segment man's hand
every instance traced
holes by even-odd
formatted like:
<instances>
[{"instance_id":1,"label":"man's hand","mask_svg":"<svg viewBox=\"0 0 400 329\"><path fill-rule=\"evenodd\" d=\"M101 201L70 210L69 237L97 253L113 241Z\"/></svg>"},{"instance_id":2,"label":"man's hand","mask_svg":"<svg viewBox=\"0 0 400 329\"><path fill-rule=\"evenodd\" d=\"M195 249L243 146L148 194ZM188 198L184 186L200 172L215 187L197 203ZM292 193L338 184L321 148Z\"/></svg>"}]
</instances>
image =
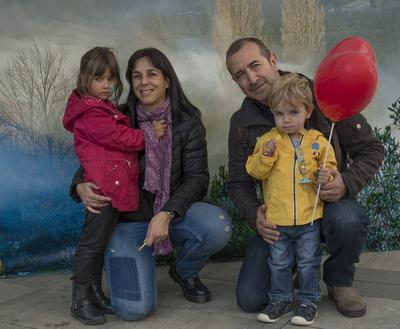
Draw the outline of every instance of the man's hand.
<instances>
[{"instance_id":1,"label":"man's hand","mask_svg":"<svg viewBox=\"0 0 400 329\"><path fill-rule=\"evenodd\" d=\"M335 202L347 195L348 191L346 186L339 171L336 169L331 168L327 168L329 172L333 179L322 185L320 191L320 198L325 201L330 202Z\"/></svg>"},{"instance_id":2,"label":"man's hand","mask_svg":"<svg viewBox=\"0 0 400 329\"><path fill-rule=\"evenodd\" d=\"M276 225L269 223L268 222L265 216L266 210L266 206L264 205L259 207L257 211L256 224L257 230L258 232L264 240L265 241L269 244L273 244L275 241L279 240L279 232Z\"/></svg>"},{"instance_id":3,"label":"man's hand","mask_svg":"<svg viewBox=\"0 0 400 329\"><path fill-rule=\"evenodd\" d=\"M81 183L76 185L76 190L82 201L88 211L96 214L100 214L99 209L103 207L108 206L111 201L111 197L102 196L95 193L94 194L94 190L99 190L99 187L95 184L91 182L87 182L85 183Z\"/></svg>"},{"instance_id":4,"label":"man's hand","mask_svg":"<svg viewBox=\"0 0 400 329\"><path fill-rule=\"evenodd\" d=\"M167 125L164 119L156 121L154 121L152 123L153 128L155 132L156 137L160 138L159 139L163 137L166 131Z\"/></svg>"},{"instance_id":5,"label":"man's hand","mask_svg":"<svg viewBox=\"0 0 400 329\"><path fill-rule=\"evenodd\" d=\"M150 221L146 237L144 241L148 247L163 240L167 239L169 232L169 226L171 219L165 211L161 211L155 215Z\"/></svg>"},{"instance_id":6,"label":"man's hand","mask_svg":"<svg viewBox=\"0 0 400 329\"><path fill-rule=\"evenodd\" d=\"M263 152L264 156L271 157L273 156L276 150L277 146L277 142L275 139L271 139L263 145Z\"/></svg>"}]
</instances>

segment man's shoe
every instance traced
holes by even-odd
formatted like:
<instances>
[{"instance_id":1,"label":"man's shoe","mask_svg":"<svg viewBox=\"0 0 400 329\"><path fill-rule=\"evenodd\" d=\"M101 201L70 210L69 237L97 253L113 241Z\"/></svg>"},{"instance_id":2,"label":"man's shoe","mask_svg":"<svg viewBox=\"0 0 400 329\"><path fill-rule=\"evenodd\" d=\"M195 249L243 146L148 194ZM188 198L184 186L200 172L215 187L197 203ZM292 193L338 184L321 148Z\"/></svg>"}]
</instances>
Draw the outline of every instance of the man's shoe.
<instances>
[{"instance_id":1,"label":"man's shoe","mask_svg":"<svg viewBox=\"0 0 400 329\"><path fill-rule=\"evenodd\" d=\"M365 303L354 287L328 287L328 295L336 304L336 309L345 316L350 317L360 317L366 314L366 305Z\"/></svg>"},{"instance_id":2,"label":"man's shoe","mask_svg":"<svg viewBox=\"0 0 400 329\"><path fill-rule=\"evenodd\" d=\"M270 323L274 323L278 321L283 315L285 315L289 314L292 310L291 306L291 302L270 302L264 310L258 314L257 319L262 322Z\"/></svg>"},{"instance_id":3,"label":"man's shoe","mask_svg":"<svg viewBox=\"0 0 400 329\"><path fill-rule=\"evenodd\" d=\"M294 316L291 319L291 323L296 325L305 326L313 324L315 319L318 314L317 309L317 305L309 301L305 302L300 302L296 308Z\"/></svg>"},{"instance_id":4,"label":"man's shoe","mask_svg":"<svg viewBox=\"0 0 400 329\"><path fill-rule=\"evenodd\" d=\"M169 276L176 282L180 285L183 291L184 296L188 301L196 303L205 303L211 301L211 294L207 287L202 283L199 277L193 278L182 279L176 271L175 265L171 265L169 271Z\"/></svg>"}]
</instances>

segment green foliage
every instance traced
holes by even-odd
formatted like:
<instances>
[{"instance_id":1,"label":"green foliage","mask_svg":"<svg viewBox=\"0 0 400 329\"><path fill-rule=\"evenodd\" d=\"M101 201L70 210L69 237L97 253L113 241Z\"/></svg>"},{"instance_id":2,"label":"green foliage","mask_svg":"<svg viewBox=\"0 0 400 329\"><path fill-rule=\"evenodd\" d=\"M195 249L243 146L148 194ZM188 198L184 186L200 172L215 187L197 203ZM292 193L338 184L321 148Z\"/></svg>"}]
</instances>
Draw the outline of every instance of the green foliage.
<instances>
[{"instance_id":1,"label":"green foliage","mask_svg":"<svg viewBox=\"0 0 400 329\"><path fill-rule=\"evenodd\" d=\"M400 146L393 135L391 126L387 126L382 129L375 128L375 135L383 142L385 155L383 163L377 174L369 184L360 194L359 199L364 209L366 210L371 220L366 249L370 250L383 251L400 249L400 150ZM395 127L400 128L400 97L389 107L390 117L393 121Z\"/></svg>"},{"instance_id":2,"label":"green foliage","mask_svg":"<svg viewBox=\"0 0 400 329\"><path fill-rule=\"evenodd\" d=\"M249 239L254 235L254 231L248 226L247 222L240 214L237 208L233 204L228 195L228 189L227 185L228 177L227 171L225 165L219 166L218 172L215 176L211 184L210 200L224 209L225 209L232 219L232 236L228 244L225 248L211 258L216 258L220 259L223 258L227 259L239 257L244 257L246 245Z\"/></svg>"}]
</instances>

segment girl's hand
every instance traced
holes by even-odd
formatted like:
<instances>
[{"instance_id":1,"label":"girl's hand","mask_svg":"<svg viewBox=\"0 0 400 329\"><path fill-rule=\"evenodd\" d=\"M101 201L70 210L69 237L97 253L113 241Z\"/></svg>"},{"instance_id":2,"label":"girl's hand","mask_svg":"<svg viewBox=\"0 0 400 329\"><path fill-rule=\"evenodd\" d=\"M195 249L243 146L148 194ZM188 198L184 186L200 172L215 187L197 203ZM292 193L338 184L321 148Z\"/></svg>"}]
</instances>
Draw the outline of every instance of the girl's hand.
<instances>
[{"instance_id":1,"label":"girl's hand","mask_svg":"<svg viewBox=\"0 0 400 329\"><path fill-rule=\"evenodd\" d=\"M169 226L171 219L165 211L161 211L155 215L150 221L146 237L144 241L146 242L146 245L150 246L161 241L166 239L168 237L169 227Z\"/></svg>"},{"instance_id":2,"label":"girl's hand","mask_svg":"<svg viewBox=\"0 0 400 329\"><path fill-rule=\"evenodd\" d=\"M263 147L263 152L264 156L271 157L273 156L276 150L277 145L277 141L275 139L271 139L271 140L265 143Z\"/></svg>"},{"instance_id":3,"label":"girl's hand","mask_svg":"<svg viewBox=\"0 0 400 329\"><path fill-rule=\"evenodd\" d=\"M152 125L155 132L156 137L161 138L164 136L166 131L167 125L164 119L161 120L155 121L152 122Z\"/></svg>"},{"instance_id":4,"label":"girl's hand","mask_svg":"<svg viewBox=\"0 0 400 329\"><path fill-rule=\"evenodd\" d=\"M97 185L91 182L81 183L76 185L76 191L81 199L83 204L90 213L100 214L100 208L107 206L111 201L111 197L102 196L95 193L94 190L101 189Z\"/></svg>"},{"instance_id":5,"label":"girl's hand","mask_svg":"<svg viewBox=\"0 0 400 329\"><path fill-rule=\"evenodd\" d=\"M325 185L329 180L331 176L331 170L328 168L321 168L318 173L317 183L320 184L321 184L321 186Z\"/></svg>"}]
</instances>

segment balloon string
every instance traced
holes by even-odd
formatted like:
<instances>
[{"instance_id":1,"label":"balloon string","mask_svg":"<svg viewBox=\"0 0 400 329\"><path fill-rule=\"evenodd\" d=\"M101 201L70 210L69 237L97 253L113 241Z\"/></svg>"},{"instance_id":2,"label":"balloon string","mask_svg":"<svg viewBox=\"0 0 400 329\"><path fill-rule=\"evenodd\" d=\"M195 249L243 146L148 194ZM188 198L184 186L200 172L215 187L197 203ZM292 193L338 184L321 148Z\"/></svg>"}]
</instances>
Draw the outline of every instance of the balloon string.
<instances>
[{"instance_id":1,"label":"balloon string","mask_svg":"<svg viewBox=\"0 0 400 329\"><path fill-rule=\"evenodd\" d=\"M321 185L322 184L318 184L317 192L314 205L311 224L312 226L315 219L315 215L319 197ZM330 133L328 141L328 146L331 142L334 128L335 124L335 122L332 123L332 124ZM328 148L327 146L326 150L323 164L322 168L325 168L329 150L329 146Z\"/></svg>"}]
</instances>

